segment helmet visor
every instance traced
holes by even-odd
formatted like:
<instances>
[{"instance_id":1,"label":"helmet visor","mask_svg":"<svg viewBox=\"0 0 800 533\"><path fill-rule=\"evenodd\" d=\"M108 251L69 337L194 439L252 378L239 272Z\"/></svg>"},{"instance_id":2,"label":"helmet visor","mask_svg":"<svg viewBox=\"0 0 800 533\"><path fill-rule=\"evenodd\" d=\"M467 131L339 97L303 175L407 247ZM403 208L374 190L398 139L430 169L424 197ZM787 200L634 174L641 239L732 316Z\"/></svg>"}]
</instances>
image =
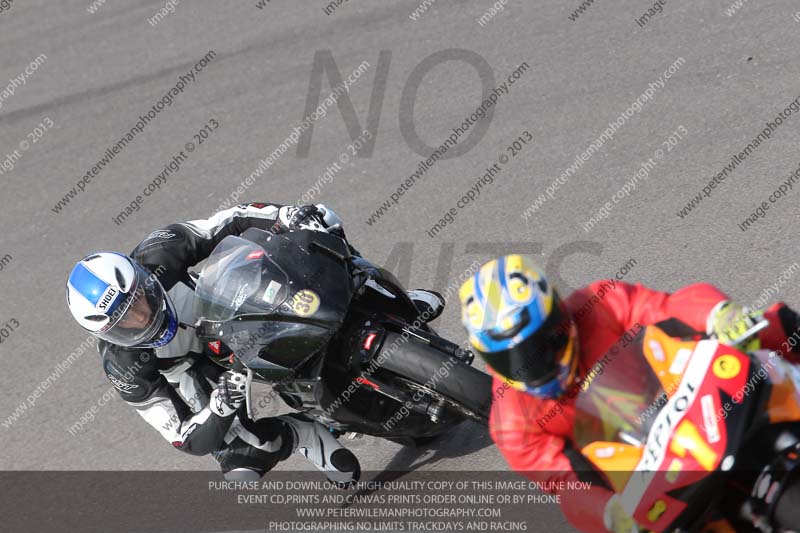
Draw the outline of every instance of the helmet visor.
<instances>
[{"instance_id":1,"label":"helmet visor","mask_svg":"<svg viewBox=\"0 0 800 533\"><path fill-rule=\"evenodd\" d=\"M532 334L508 349L499 351L481 354L491 368L498 374L510 381L524 383L531 387L541 386L557 376L566 359L570 356L567 349L570 341L570 332L563 327L565 317L560 308L557 299L552 312L541 326ZM520 328L524 327L529 319L524 309L520 321Z\"/></svg>"},{"instance_id":2,"label":"helmet visor","mask_svg":"<svg viewBox=\"0 0 800 533\"><path fill-rule=\"evenodd\" d=\"M167 299L165 292L156 277L137 264L135 268L136 272L134 282L125 298L120 301L110 312L110 322L96 335L101 338L116 345L128 347L142 345L156 337L164 328L168 322Z\"/></svg>"},{"instance_id":3,"label":"helmet visor","mask_svg":"<svg viewBox=\"0 0 800 533\"><path fill-rule=\"evenodd\" d=\"M554 399L559 397L565 392L573 382L576 376L577 366L576 341L574 338L570 337L567 344L561 351L557 357L558 365L555 370L554 376L545 382L541 378L535 386L531 382L509 381L510 386L516 389L533 395L538 397Z\"/></svg>"}]
</instances>

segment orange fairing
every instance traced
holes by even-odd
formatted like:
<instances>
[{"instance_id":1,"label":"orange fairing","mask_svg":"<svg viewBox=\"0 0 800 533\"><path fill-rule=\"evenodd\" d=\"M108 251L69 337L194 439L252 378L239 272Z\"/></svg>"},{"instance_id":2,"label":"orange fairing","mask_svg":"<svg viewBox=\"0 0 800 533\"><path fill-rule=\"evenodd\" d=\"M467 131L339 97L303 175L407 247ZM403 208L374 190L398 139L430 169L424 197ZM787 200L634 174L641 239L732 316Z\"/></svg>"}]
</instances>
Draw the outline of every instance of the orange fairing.
<instances>
[{"instance_id":1,"label":"orange fairing","mask_svg":"<svg viewBox=\"0 0 800 533\"><path fill-rule=\"evenodd\" d=\"M589 444L582 449L582 454L586 457L604 473L612 485L614 492L622 492L643 454L643 448L617 442L604 442L598 441Z\"/></svg>"},{"instance_id":2,"label":"orange fairing","mask_svg":"<svg viewBox=\"0 0 800 533\"><path fill-rule=\"evenodd\" d=\"M645 357L661 384L668 397L672 396L678 388L682 376L688 362L696 346L696 341L682 341L674 339L655 326L646 329L643 344L643 350Z\"/></svg>"},{"instance_id":3,"label":"orange fairing","mask_svg":"<svg viewBox=\"0 0 800 533\"><path fill-rule=\"evenodd\" d=\"M790 376L798 371L774 353L767 354L764 350L757 353L764 369L768 372L772 387L766 410L769 416L770 423L773 424L790 421L800 421L800 393L797 382ZM761 375L757 372L754 377L759 380L764 371L760 371Z\"/></svg>"}]
</instances>

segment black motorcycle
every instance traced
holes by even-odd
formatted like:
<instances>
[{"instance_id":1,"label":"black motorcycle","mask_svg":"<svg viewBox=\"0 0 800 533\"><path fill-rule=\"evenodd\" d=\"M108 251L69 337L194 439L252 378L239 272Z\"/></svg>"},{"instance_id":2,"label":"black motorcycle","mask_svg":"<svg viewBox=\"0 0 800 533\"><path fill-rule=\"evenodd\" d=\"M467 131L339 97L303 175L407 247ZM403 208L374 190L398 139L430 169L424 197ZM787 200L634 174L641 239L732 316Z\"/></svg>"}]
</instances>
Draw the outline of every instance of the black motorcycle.
<instances>
[{"instance_id":1,"label":"black motorcycle","mask_svg":"<svg viewBox=\"0 0 800 533\"><path fill-rule=\"evenodd\" d=\"M299 230L276 234L252 228L238 237L229 235L215 249L202 269L195 293L195 312L198 317L197 332L202 339L223 341L235 354L234 364L248 373L248 413L254 413L249 384L253 380L271 384L274 391L291 407L339 433L351 432L385 438L405 445L426 443L466 419L487 423L491 401L491 377L471 366L474 354L438 336L419 316L420 312L393 275L353 254L347 242L338 236L319 231Z\"/></svg>"}]
</instances>

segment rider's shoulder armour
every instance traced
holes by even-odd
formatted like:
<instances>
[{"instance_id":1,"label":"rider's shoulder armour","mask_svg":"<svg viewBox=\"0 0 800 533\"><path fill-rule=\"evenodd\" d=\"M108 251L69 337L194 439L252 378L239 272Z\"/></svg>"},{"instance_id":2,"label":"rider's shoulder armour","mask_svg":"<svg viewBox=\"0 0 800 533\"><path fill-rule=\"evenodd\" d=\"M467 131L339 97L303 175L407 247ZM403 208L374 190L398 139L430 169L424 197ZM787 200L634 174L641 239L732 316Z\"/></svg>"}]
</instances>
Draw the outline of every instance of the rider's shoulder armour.
<instances>
[{"instance_id":1,"label":"rider's shoulder armour","mask_svg":"<svg viewBox=\"0 0 800 533\"><path fill-rule=\"evenodd\" d=\"M141 349L121 347L101 340L98 345L104 371L107 377L118 391L123 399L128 402L141 402L147 399L159 385L161 377L158 368L158 361L151 349Z\"/></svg>"}]
</instances>

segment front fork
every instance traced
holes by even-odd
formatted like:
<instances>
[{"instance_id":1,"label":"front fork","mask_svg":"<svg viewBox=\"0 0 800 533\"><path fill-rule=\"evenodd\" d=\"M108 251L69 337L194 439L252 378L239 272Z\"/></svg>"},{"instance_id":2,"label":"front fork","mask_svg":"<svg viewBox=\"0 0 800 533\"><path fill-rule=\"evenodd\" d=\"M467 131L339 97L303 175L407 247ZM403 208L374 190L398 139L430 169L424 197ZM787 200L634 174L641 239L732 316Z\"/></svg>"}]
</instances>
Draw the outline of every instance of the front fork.
<instances>
[{"instance_id":1,"label":"front fork","mask_svg":"<svg viewBox=\"0 0 800 533\"><path fill-rule=\"evenodd\" d=\"M405 387L399 387L384 381L372 374L365 377L361 367L375 357L380 358L386 330L393 330L406 338L408 342L421 342L456 358L469 365L474 361L474 354L449 341L429 332L398 321L387 324L388 328L374 325L368 320L355 337L357 344L355 352L359 358L357 371L359 375L354 380L360 388L366 388L392 399L405 406L410 410L426 416L434 423L439 423L445 411L445 402L426 394L424 398L418 397L417 392L411 392ZM414 341L408 338L414 336Z\"/></svg>"},{"instance_id":2,"label":"front fork","mask_svg":"<svg viewBox=\"0 0 800 533\"><path fill-rule=\"evenodd\" d=\"M255 411L253 407L252 397L251 396L253 376L253 372L250 368L245 368L246 373L245 390L245 403L247 415L250 420L255 420Z\"/></svg>"}]
</instances>

